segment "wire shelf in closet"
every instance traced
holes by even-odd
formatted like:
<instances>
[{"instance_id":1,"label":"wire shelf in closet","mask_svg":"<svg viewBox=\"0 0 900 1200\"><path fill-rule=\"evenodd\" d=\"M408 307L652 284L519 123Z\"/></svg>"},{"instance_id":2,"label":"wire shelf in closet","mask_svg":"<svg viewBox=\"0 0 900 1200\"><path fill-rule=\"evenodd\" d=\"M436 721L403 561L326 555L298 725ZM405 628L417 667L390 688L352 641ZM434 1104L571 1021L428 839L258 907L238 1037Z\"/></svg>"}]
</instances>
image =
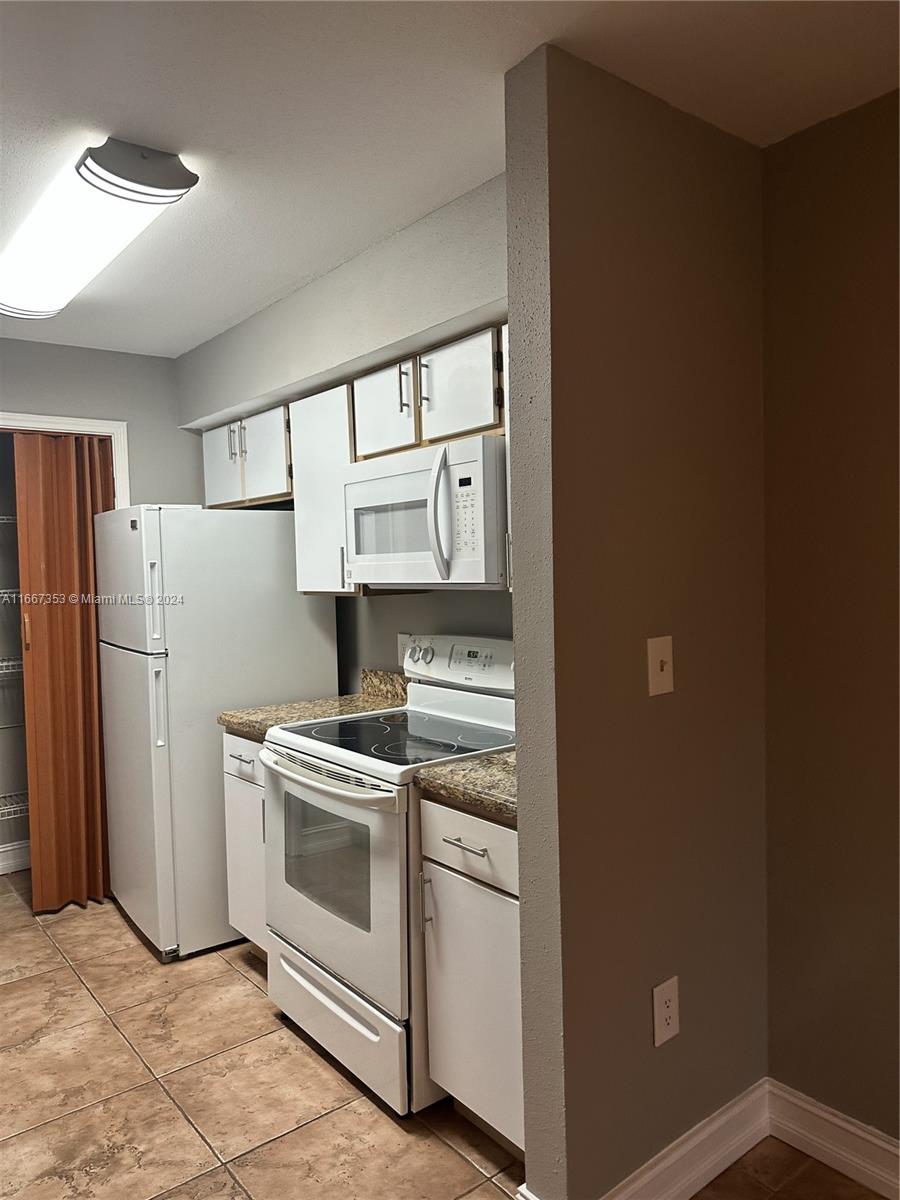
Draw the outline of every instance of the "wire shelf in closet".
<instances>
[{"instance_id":1,"label":"wire shelf in closet","mask_svg":"<svg viewBox=\"0 0 900 1200\"><path fill-rule=\"evenodd\" d=\"M21 657L0 657L0 682L21 676L23 672L23 661Z\"/></svg>"},{"instance_id":2,"label":"wire shelf in closet","mask_svg":"<svg viewBox=\"0 0 900 1200\"><path fill-rule=\"evenodd\" d=\"M0 821L28 815L28 791L0 794Z\"/></svg>"}]
</instances>

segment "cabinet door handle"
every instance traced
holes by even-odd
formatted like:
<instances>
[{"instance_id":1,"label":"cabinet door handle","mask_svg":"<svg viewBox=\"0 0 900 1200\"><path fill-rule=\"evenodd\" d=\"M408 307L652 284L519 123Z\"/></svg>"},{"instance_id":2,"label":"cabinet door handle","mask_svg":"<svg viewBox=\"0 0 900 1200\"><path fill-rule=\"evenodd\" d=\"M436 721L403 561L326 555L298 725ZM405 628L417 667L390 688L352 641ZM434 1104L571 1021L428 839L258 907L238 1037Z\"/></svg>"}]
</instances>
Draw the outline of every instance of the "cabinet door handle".
<instances>
[{"instance_id":1,"label":"cabinet door handle","mask_svg":"<svg viewBox=\"0 0 900 1200\"><path fill-rule=\"evenodd\" d=\"M426 924L432 922L433 918L425 915L425 899L424 890L425 886L431 884L431 879L425 877L423 872L420 872L418 877L421 926L421 931L424 935Z\"/></svg>"},{"instance_id":2,"label":"cabinet door handle","mask_svg":"<svg viewBox=\"0 0 900 1200\"><path fill-rule=\"evenodd\" d=\"M463 842L460 836L455 837L443 836L442 842L482 858L487 857L488 851L487 847L477 847L471 846Z\"/></svg>"},{"instance_id":3,"label":"cabinet door handle","mask_svg":"<svg viewBox=\"0 0 900 1200\"><path fill-rule=\"evenodd\" d=\"M250 766L255 766L255 760L251 758L247 758L241 754L229 753L230 758L243 764Z\"/></svg>"},{"instance_id":4,"label":"cabinet door handle","mask_svg":"<svg viewBox=\"0 0 900 1200\"><path fill-rule=\"evenodd\" d=\"M431 404L431 398L426 393L426 389L424 373L429 367L428 363L421 359L419 360L420 373L420 401L427 404Z\"/></svg>"},{"instance_id":5,"label":"cabinet door handle","mask_svg":"<svg viewBox=\"0 0 900 1200\"><path fill-rule=\"evenodd\" d=\"M262 832L262 839L264 846L266 842L266 817L265 792L261 797Z\"/></svg>"},{"instance_id":6,"label":"cabinet door handle","mask_svg":"<svg viewBox=\"0 0 900 1200\"><path fill-rule=\"evenodd\" d=\"M403 398L408 384L409 372L400 367L398 367L399 373L399 412L402 413L407 410L411 410L411 405L409 401Z\"/></svg>"},{"instance_id":7,"label":"cabinet door handle","mask_svg":"<svg viewBox=\"0 0 900 1200\"><path fill-rule=\"evenodd\" d=\"M246 460L247 455L246 430L245 423L241 421L238 426L239 434L239 440L240 456Z\"/></svg>"},{"instance_id":8,"label":"cabinet door handle","mask_svg":"<svg viewBox=\"0 0 900 1200\"><path fill-rule=\"evenodd\" d=\"M237 458L237 451L234 438L235 430L235 426L232 424L228 426L228 441L229 459L234 462Z\"/></svg>"}]
</instances>

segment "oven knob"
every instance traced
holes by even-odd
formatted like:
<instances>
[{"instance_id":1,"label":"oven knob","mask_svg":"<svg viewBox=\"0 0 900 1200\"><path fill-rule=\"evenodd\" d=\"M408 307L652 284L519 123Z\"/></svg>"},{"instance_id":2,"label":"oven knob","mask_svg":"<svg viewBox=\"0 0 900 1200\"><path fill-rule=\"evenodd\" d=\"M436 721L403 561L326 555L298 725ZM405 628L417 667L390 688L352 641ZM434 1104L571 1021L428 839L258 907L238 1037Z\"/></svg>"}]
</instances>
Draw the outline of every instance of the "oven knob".
<instances>
[{"instance_id":1,"label":"oven knob","mask_svg":"<svg viewBox=\"0 0 900 1200\"><path fill-rule=\"evenodd\" d=\"M421 657L423 663L428 664L434 659L434 651L432 647L428 645L422 652Z\"/></svg>"},{"instance_id":2,"label":"oven knob","mask_svg":"<svg viewBox=\"0 0 900 1200\"><path fill-rule=\"evenodd\" d=\"M408 652L410 660L415 663L420 659L420 649L416 644L410 647Z\"/></svg>"}]
</instances>

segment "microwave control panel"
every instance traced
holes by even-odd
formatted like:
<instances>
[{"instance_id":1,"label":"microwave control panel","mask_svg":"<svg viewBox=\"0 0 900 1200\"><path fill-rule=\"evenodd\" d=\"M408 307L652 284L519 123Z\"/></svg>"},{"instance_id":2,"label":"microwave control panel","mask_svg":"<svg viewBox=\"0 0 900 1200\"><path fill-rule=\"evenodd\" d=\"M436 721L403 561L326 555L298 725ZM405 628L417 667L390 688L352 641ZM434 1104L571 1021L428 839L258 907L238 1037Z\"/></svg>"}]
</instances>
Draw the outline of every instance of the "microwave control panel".
<instances>
[{"instance_id":1,"label":"microwave control panel","mask_svg":"<svg viewBox=\"0 0 900 1200\"><path fill-rule=\"evenodd\" d=\"M454 553L455 557L478 554L480 547L480 530L478 524L478 490L475 477L469 469L455 469L453 483Z\"/></svg>"},{"instance_id":2,"label":"microwave control panel","mask_svg":"<svg viewBox=\"0 0 900 1200\"><path fill-rule=\"evenodd\" d=\"M410 634L401 636L405 642L403 661L404 671L407 676L427 682L439 682L510 694L514 693L514 651L511 639Z\"/></svg>"}]
</instances>

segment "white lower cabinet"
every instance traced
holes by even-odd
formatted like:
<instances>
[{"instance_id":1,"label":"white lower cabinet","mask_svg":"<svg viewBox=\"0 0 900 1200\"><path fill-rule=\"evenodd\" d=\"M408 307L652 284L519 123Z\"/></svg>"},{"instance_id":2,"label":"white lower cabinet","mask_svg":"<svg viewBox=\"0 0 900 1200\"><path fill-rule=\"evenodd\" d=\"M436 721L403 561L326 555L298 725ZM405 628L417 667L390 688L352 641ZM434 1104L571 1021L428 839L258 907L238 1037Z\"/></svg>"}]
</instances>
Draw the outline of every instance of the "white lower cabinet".
<instances>
[{"instance_id":1,"label":"white lower cabinet","mask_svg":"<svg viewBox=\"0 0 900 1200\"><path fill-rule=\"evenodd\" d=\"M423 862L429 1059L431 1079L521 1149L524 1145L519 918L519 900L431 861Z\"/></svg>"},{"instance_id":2,"label":"white lower cabinet","mask_svg":"<svg viewBox=\"0 0 900 1200\"><path fill-rule=\"evenodd\" d=\"M226 772L224 783L228 904L230 924L259 947L267 948L265 903L264 787ZM231 737L231 742L240 741Z\"/></svg>"}]
</instances>

